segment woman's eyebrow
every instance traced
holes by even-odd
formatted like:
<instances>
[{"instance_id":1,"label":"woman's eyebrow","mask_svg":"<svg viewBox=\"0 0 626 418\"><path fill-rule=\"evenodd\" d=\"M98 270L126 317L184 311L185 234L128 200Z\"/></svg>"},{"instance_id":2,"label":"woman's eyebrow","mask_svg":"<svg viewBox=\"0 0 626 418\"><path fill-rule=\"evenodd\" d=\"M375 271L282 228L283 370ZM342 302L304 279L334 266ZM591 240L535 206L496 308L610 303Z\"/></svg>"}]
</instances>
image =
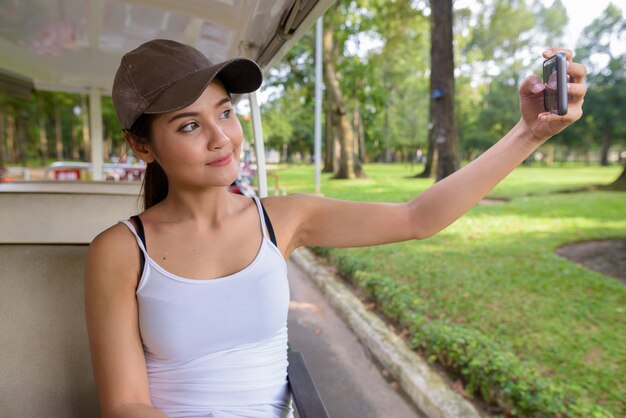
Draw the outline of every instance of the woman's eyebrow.
<instances>
[{"instance_id":1,"label":"woman's eyebrow","mask_svg":"<svg viewBox=\"0 0 626 418\"><path fill-rule=\"evenodd\" d=\"M197 112L183 112L175 115L167 122L168 124L178 119L193 116L197 116L200 114ZM215 107L218 107L226 103L231 102L231 101L230 97L224 97L216 103Z\"/></svg>"},{"instance_id":2,"label":"woman's eyebrow","mask_svg":"<svg viewBox=\"0 0 626 418\"><path fill-rule=\"evenodd\" d=\"M215 107L218 107L226 103L231 102L231 101L230 97L224 97L216 103Z\"/></svg>"},{"instance_id":3,"label":"woman's eyebrow","mask_svg":"<svg viewBox=\"0 0 626 418\"><path fill-rule=\"evenodd\" d=\"M200 114L197 112L184 112L173 116L167 123L169 124L175 120L191 116L197 116Z\"/></svg>"}]
</instances>

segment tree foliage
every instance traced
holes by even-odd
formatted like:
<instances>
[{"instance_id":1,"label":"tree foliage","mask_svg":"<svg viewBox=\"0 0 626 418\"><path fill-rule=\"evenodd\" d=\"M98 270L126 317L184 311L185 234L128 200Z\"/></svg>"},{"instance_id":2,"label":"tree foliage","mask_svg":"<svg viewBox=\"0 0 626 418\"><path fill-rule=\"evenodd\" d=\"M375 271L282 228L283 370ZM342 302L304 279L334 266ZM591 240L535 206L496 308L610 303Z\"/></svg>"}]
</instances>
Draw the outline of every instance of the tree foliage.
<instances>
[{"instance_id":1,"label":"tree foliage","mask_svg":"<svg viewBox=\"0 0 626 418\"><path fill-rule=\"evenodd\" d=\"M354 137L354 151L356 162L414 160L417 148L426 149L428 143L430 88L430 1L424 0L340 0L324 16L326 27L332 27L334 55L333 62L345 105L345 113ZM517 87L527 74L540 71L539 53L546 47L559 44L567 21L567 11L560 0L478 0L470 5L457 2L454 9L455 111L463 159L472 159L499 139L519 118ZM604 164L626 145L626 120L623 109L626 102L626 53L616 51L615 42L626 33L625 19L619 8L610 4L581 34L576 50L576 59L588 66L589 89L584 106L585 115L582 120L549 142L561 150L562 158L581 154L586 158L599 151ZM23 164L44 159L90 159L88 149L83 143L83 121L88 115L75 111L81 107L81 95L35 91L29 100L0 94L0 165ZM271 72L264 85L268 98L262 106L265 136L269 147L276 149L285 161L308 160L313 151L314 32L312 28ZM104 96L102 103L106 159L124 152L122 133L110 99ZM322 148L330 154L326 161L333 168L335 141L332 129L323 129L328 140Z\"/></svg>"},{"instance_id":2,"label":"tree foliage","mask_svg":"<svg viewBox=\"0 0 626 418\"><path fill-rule=\"evenodd\" d=\"M601 152L600 160L602 165L608 165L608 156L611 146L618 145L623 147L626 143L626 51L619 55L614 52L615 43L626 31L626 21L620 10L614 4L609 4L602 14L591 22L584 30L576 51L577 59L586 65L588 69L587 81L589 89L585 102L585 117L572 135L576 133L593 144L600 146Z\"/></svg>"}]
</instances>

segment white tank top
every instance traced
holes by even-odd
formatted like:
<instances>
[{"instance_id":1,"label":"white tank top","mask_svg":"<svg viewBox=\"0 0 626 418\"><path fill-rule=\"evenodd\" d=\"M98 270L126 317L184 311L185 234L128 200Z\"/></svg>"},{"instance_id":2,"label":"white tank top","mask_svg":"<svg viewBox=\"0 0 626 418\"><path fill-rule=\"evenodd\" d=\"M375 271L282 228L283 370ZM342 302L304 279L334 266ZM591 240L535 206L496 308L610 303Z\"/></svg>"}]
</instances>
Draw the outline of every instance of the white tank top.
<instances>
[{"instance_id":1,"label":"white tank top","mask_svg":"<svg viewBox=\"0 0 626 418\"><path fill-rule=\"evenodd\" d=\"M287 320L289 297L286 262L277 247L268 239L260 200L255 197L263 234L262 243L254 260L244 269L228 276L203 280L189 279L172 274L161 267L149 256L133 225L128 221L122 221L132 231L145 258L144 268L136 291L139 313L139 326L147 368L151 399L154 407L171 417L256 418L292 418L293 414L287 383Z\"/></svg>"}]
</instances>

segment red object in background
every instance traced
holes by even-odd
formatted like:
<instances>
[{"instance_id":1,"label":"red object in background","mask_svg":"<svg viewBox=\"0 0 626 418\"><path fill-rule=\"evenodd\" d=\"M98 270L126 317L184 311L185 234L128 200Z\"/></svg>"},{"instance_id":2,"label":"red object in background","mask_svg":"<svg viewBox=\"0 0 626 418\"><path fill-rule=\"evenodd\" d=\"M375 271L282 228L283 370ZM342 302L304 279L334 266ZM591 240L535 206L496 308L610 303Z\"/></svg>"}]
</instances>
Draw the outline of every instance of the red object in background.
<instances>
[{"instance_id":1,"label":"red object in background","mask_svg":"<svg viewBox=\"0 0 626 418\"><path fill-rule=\"evenodd\" d=\"M8 173L8 169L4 168L0 168L0 183L4 183L16 181L17 179L14 177L10 177Z\"/></svg>"},{"instance_id":2,"label":"red object in background","mask_svg":"<svg viewBox=\"0 0 626 418\"><path fill-rule=\"evenodd\" d=\"M64 169L60 170L55 170L54 172L54 176L55 180L66 181L71 181L80 180L80 170L78 169Z\"/></svg>"}]
</instances>

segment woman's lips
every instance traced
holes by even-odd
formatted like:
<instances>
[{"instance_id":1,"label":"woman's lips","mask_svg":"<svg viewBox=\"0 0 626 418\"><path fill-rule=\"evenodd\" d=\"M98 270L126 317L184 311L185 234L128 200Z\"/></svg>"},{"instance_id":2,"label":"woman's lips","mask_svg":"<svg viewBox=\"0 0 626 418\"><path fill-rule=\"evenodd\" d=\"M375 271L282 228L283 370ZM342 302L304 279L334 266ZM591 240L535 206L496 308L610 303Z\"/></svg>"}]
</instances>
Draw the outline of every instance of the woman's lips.
<instances>
[{"instance_id":1,"label":"woman's lips","mask_svg":"<svg viewBox=\"0 0 626 418\"><path fill-rule=\"evenodd\" d=\"M228 154L228 155L221 159L208 164L206 164L213 167L217 167L224 166L230 163L232 159L232 154Z\"/></svg>"}]
</instances>

